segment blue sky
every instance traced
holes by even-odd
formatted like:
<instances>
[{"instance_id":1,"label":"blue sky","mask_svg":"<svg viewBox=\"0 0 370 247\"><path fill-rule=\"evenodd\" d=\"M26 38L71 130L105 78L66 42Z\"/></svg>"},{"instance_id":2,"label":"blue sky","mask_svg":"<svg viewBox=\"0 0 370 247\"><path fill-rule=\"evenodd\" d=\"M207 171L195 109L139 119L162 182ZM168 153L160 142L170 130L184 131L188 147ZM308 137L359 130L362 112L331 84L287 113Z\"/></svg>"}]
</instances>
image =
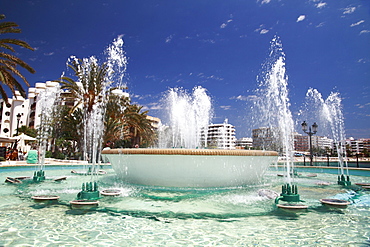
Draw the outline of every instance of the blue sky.
<instances>
[{"instance_id":1,"label":"blue sky","mask_svg":"<svg viewBox=\"0 0 370 247\"><path fill-rule=\"evenodd\" d=\"M343 109L347 136L370 138L370 1L366 0L201 0L129 0L51 1L45 0L15 1L5 0L0 3L1 13L5 13L7 21L13 21L19 24L23 32L15 37L26 41L37 50L32 52L25 49L17 49L17 55L37 70L37 74L24 73L32 86L36 82L58 79L66 68L66 61L72 55L82 58L93 56L101 58L104 50L118 36L123 35L128 62L126 80L133 102L143 105L149 110L149 115L159 116L159 100L168 88L182 87L190 92L194 86L203 86L212 98L215 111L214 123L222 123L226 117L237 128L237 137L251 136L249 122L248 106L257 86L257 78L268 55L270 42L276 34L280 37L286 57L286 67L289 80L289 94L293 117L304 103L305 94L309 88L316 88L325 98L332 92L339 92L343 98Z\"/></svg>"}]
</instances>

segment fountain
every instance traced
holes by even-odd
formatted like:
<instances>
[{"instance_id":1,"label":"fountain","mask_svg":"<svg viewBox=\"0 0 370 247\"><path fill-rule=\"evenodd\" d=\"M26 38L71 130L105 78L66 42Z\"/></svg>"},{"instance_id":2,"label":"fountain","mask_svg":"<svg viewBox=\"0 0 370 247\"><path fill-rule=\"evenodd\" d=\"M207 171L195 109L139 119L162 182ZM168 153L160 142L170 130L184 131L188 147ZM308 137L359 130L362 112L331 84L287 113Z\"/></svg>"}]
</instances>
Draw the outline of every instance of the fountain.
<instances>
[{"instance_id":1,"label":"fountain","mask_svg":"<svg viewBox=\"0 0 370 247\"><path fill-rule=\"evenodd\" d=\"M322 127L322 133L332 138L334 143L338 159L338 184L345 186L351 186L346 155L345 143L346 135L345 137L344 119L342 111L341 98L340 94L337 92L331 92L325 101L321 94L315 89L310 88L306 94L306 98L305 109L301 111L300 115L307 117L307 109L316 109L314 117L317 119Z\"/></svg>"},{"instance_id":2,"label":"fountain","mask_svg":"<svg viewBox=\"0 0 370 247\"><path fill-rule=\"evenodd\" d=\"M109 97L113 94L124 97L127 97L120 89L125 88L122 81L126 70L127 60L123 47L124 43L120 35L105 51L106 61L100 65L98 59L93 56L88 58L80 59L72 55L68 61L68 66L73 69L73 76L77 77L76 81L70 78L63 76L59 82L63 84L62 89L72 90L77 97L77 103L82 112L83 138L83 159L88 162L89 166L86 175L91 175L91 181L82 184L82 190L77 194L77 199L82 200L94 200L99 198L100 194L95 176L100 174L96 163L100 163L101 157L100 151L102 147L104 128L104 122L106 107Z\"/></svg>"},{"instance_id":3,"label":"fountain","mask_svg":"<svg viewBox=\"0 0 370 247\"><path fill-rule=\"evenodd\" d=\"M164 132L159 134L159 149L119 149L103 150L102 155L110 161L118 176L126 182L133 184L173 187L227 187L240 186L255 183L261 180L262 176L269 165L275 162L277 158L277 153L272 151L252 150L236 150L202 149L198 147L207 147L206 141L202 141L202 133L205 134L212 114L211 100L203 87L195 87L191 96L181 89L174 88L168 91L164 100L168 113L170 126ZM167 147L178 147L171 149Z\"/></svg>"},{"instance_id":4,"label":"fountain","mask_svg":"<svg viewBox=\"0 0 370 247\"><path fill-rule=\"evenodd\" d=\"M192 138L199 141L195 144L175 144L194 148L124 149L103 150L103 155L109 158L116 173L109 167L108 174L88 183L85 176L75 176L65 181L39 184L35 186L28 186L24 183L0 184L0 212L3 220L0 235L0 245L67 245L84 243L86 245L129 245L150 246L154 245L219 246L262 245L266 246L307 245L369 245L368 227L369 223L368 210L370 203L370 196L368 192L356 197L350 192L344 192L340 186L332 186L329 190L318 187L312 178L304 177L299 178L301 191L308 200L309 210L302 214L297 212L277 209L274 203L275 191L281 187L281 178L277 177L274 169L265 170L267 166L277 160L277 152L258 150L223 150L201 149L201 138ZM286 87L287 80L284 74L284 59L278 56L261 83L267 87L258 89L265 96L267 91L272 101L264 102L270 107L259 110L275 110L288 119L283 119L268 113L260 120L269 120L267 125L272 129L279 128L273 135L281 141L281 151L288 161L286 178L290 181L282 186L282 193L275 199L276 205L281 200L295 203L300 200L297 187L293 182L294 174L290 158L291 145L282 145L290 139L292 126ZM0 179L5 179L8 174L16 178L31 167L12 167L8 169L0 169ZM80 195L94 193L99 197L99 187L107 196L95 200L73 200L80 189L82 184ZM57 177L70 173L70 164L50 170L49 175ZM323 172L319 175L328 182L336 181L336 175ZM355 177L365 185L369 178L368 170ZM291 204L284 204L287 209L307 209L307 205ZM320 203L341 203L337 208L328 207ZM262 183L251 186L241 186L257 182L262 178ZM333 199L319 199L324 196L333 196ZM280 43L274 40L273 44L279 47ZM167 186L165 188L141 185ZM342 203L341 198L352 202ZM94 163L95 153L90 160ZM278 100L277 95L285 96ZM186 190L177 187L185 187L190 189ZM281 104L280 108L273 107ZM49 202L41 203L44 199Z\"/></svg>"},{"instance_id":5,"label":"fountain","mask_svg":"<svg viewBox=\"0 0 370 247\"><path fill-rule=\"evenodd\" d=\"M258 100L255 103L253 108L255 116L258 116L255 124L266 127L270 131L272 139L276 141L276 145L280 151L280 155L284 157L287 172L286 173L287 184L282 186L282 191L281 196L276 198L276 204L281 200L289 202L299 202L300 198L298 192L297 186L292 184L294 173L294 164L293 160L294 146L294 125L292 115L289 109L290 105L288 94L288 78L285 70L285 55L282 47L282 43L279 37L275 36L271 42L269 58L264 65L262 75L257 78L259 81L259 86L256 92Z\"/></svg>"},{"instance_id":6,"label":"fountain","mask_svg":"<svg viewBox=\"0 0 370 247\"><path fill-rule=\"evenodd\" d=\"M38 129L39 151L38 149L39 159L38 163L39 165L39 170L34 172L33 181L38 182L45 180L45 172L44 170L45 156L48 139L52 132L52 123L51 125L52 118L56 116L57 112L56 108L59 98L60 91L60 87L58 83L48 81L46 84L46 88L38 94L37 99L37 109L40 109L40 123Z\"/></svg>"},{"instance_id":7,"label":"fountain","mask_svg":"<svg viewBox=\"0 0 370 247\"><path fill-rule=\"evenodd\" d=\"M207 95L206 91L203 87L199 86L194 88L192 94L187 93L185 90L178 88L169 89L166 93L162 100L162 104L167 112L163 115L169 119L162 119L171 128L161 127L165 130L159 132L159 139L158 148L170 148L174 147L179 148L190 148L207 147L207 142L201 142L201 137L202 133L207 133L208 126L212 117L212 109L211 98Z\"/></svg>"}]
</instances>

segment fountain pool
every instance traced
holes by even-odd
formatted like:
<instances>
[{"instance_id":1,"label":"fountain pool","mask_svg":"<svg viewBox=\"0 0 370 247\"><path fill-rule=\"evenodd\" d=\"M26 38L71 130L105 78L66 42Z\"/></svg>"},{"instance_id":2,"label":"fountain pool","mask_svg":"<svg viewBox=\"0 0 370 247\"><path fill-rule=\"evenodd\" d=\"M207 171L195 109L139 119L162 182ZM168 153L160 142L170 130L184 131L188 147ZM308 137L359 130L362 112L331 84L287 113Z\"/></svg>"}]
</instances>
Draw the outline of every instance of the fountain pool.
<instances>
[{"instance_id":1,"label":"fountain pool","mask_svg":"<svg viewBox=\"0 0 370 247\"><path fill-rule=\"evenodd\" d=\"M181 189L131 185L122 182L111 168L104 168L108 173L97 178L101 189L120 189L121 195L117 197L104 197L99 200L99 207L91 211L76 210L69 208L69 201L74 199L86 177L71 174L72 169L77 170L83 167L60 166L56 167L46 165L46 181L39 183L8 184L3 181L8 177L30 176L37 167L0 168L0 218L0 246L173 246L336 246L368 246L370 234L368 230L370 223L370 191L364 191L357 195L352 191L347 191L337 184L337 176L333 174L319 173L317 177L306 177L304 171L302 177L294 179L299 186L301 197L309 207L303 211L286 211L276 208L274 200L258 195L259 188L280 191L281 185L285 183L284 178L276 176L279 171L272 167L267 171L259 184L226 188L198 189ZM345 209L331 208L323 205L318 201L323 198L352 199L352 204ZM32 195L54 194L60 196L58 203L52 204L38 203L31 199ZM369 171L360 176L352 176L353 182L369 182ZM330 186L318 186L317 181L332 182ZM56 182L51 179L66 176L66 180Z\"/></svg>"},{"instance_id":2,"label":"fountain pool","mask_svg":"<svg viewBox=\"0 0 370 247\"><path fill-rule=\"evenodd\" d=\"M272 151L250 150L231 150L209 149L110 149L102 151L102 156L109 161L120 178L124 181L132 184L173 187L222 187L239 186L251 184L259 182L268 166L277 162L277 152Z\"/></svg>"}]
</instances>

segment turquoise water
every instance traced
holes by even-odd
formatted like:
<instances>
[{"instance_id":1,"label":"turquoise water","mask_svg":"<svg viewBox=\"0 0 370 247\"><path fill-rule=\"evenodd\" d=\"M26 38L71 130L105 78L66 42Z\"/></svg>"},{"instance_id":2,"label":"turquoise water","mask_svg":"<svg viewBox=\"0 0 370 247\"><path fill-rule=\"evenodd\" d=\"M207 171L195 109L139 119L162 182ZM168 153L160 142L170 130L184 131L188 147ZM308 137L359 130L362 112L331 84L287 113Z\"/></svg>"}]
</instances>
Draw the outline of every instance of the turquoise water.
<instances>
[{"instance_id":1,"label":"turquoise water","mask_svg":"<svg viewBox=\"0 0 370 247\"><path fill-rule=\"evenodd\" d=\"M284 178L276 176L280 172L273 169L267 172L260 184L236 188L221 188L192 190L148 187L128 185L118 180L111 168L103 168L109 173L97 177L101 190L108 189L119 189L122 193L117 197L102 197L99 201L99 207L93 210L78 210L70 208L69 201L74 200L81 189L81 184L91 180L90 176L74 175L70 173L71 169L80 170L74 167L46 167L45 171L47 180L38 184L25 181L21 184L9 184L4 182L6 177L32 176L34 167L28 170L17 168L0 169L0 246L288 246L366 246L370 244L370 191L355 192L336 185L336 175L319 172L317 177L306 177L311 172L301 171L301 177L295 179L302 200L309 206L307 210L295 212L278 209L273 200L258 195L258 190L263 188L280 192L281 185L285 183ZM344 209L332 208L320 204L320 198L333 198L349 200L353 203ZM32 200L31 195L60 195L60 200L55 204L39 203ZM368 176L351 176L352 182L370 182ZM330 186L320 186L315 184L322 181L331 182ZM65 181L56 182L51 179L67 176Z\"/></svg>"}]
</instances>

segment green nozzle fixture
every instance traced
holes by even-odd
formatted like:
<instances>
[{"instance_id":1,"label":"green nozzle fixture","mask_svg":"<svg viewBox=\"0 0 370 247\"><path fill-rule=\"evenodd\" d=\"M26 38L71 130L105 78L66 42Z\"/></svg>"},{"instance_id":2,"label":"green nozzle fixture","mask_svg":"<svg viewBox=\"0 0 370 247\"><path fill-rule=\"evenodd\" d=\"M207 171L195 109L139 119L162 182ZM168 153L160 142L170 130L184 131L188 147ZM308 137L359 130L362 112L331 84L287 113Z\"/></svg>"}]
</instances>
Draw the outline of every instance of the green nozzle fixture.
<instances>
[{"instance_id":1,"label":"green nozzle fixture","mask_svg":"<svg viewBox=\"0 0 370 247\"><path fill-rule=\"evenodd\" d=\"M45 172L42 170L38 170L40 171L36 171L34 172L33 181L36 182L40 182L45 180Z\"/></svg>"},{"instance_id":2,"label":"green nozzle fixture","mask_svg":"<svg viewBox=\"0 0 370 247\"><path fill-rule=\"evenodd\" d=\"M97 182L88 182L82 184L82 191L78 193L77 198L79 200L96 200L100 198L100 192L98 191L98 187Z\"/></svg>"},{"instance_id":3,"label":"green nozzle fixture","mask_svg":"<svg viewBox=\"0 0 370 247\"><path fill-rule=\"evenodd\" d=\"M338 185L347 186L351 186L351 182L349 177L347 174L347 180L346 177L344 175L345 174L343 174L339 176L338 174Z\"/></svg>"},{"instance_id":4,"label":"green nozzle fixture","mask_svg":"<svg viewBox=\"0 0 370 247\"><path fill-rule=\"evenodd\" d=\"M275 200L275 204L279 204L278 203L280 200L288 202L301 202L300 197L300 196L298 193L298 189L296 185L284 184L286 185L282 185L282 192Z\"/></svg>"}]
</instances>

